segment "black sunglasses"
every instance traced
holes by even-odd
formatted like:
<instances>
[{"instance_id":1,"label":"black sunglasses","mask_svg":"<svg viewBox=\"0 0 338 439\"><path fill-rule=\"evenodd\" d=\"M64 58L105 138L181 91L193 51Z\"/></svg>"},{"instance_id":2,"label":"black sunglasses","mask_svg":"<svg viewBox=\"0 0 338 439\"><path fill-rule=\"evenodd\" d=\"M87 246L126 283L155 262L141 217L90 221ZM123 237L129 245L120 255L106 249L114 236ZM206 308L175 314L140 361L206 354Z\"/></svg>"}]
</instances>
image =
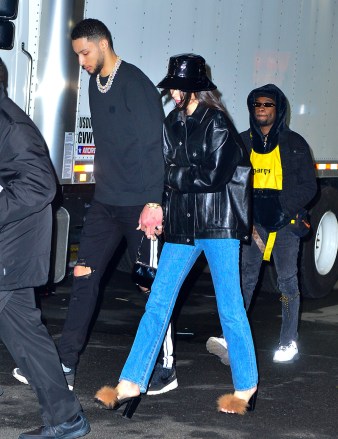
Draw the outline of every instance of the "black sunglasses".
<instances>
[{"instance_id":1,"label":"black sunglasses","mask_svg":"<svg viewBox=\"0 0 338 439\"><path fill-rule=\"evenodd\" d=\"M253 107L258 108L263 107L261 106L270 108L272 107L274 107L277 106L273 103L269 102L262 102L264 103L258 102L254 102L253 105Z\"/></svg>"}]
</instances>

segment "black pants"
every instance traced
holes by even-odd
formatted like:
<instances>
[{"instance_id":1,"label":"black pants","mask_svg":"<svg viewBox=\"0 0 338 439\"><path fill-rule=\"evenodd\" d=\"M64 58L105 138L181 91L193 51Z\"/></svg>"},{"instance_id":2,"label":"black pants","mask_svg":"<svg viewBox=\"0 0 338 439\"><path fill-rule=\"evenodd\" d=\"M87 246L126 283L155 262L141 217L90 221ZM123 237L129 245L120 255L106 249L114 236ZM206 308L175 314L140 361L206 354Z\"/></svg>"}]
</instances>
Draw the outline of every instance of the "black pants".
<instances>
[{"instance_id":1,"label":"black pants","mask_svg":"<svg viewBox=\"0 0 338 439\"><path fill-rule=\"evenodd\" d=\"M284 346L298 339L298 327L300 298L297 275L298 271L297 261L299 252L300 238L293 233L287 225L277 232L276 239L272 250L272 254L277 272L277 285L279 290L282 294L281 300L282 306L282 323L280 335L280 345ZM242 291L245 302L246 310L250 305L254 290L257 284L263 257L262 253L253 239L250 245L243 245L242 250ZM257 232L265 245L268 238L268 232L259 225L255 225Z\"/></svg>"},{"instance_id":2,"label":"black pants","mask_svg":"<svg viewBox=\"0 0 338 439\"><path fill-rule=\"evenodd\" d=\"M69 391L60 363L59 357L54 343L41 321L41 312L36 307L33 287L19 290L0 292L0 337L20 369L37 395L44 425L55 425L65 422L81 410L81 406L73 392Z\"/></svg>"},{"instance_id":3,"label":"black pants","mask_svg":"<svg viewBox=\"0 0 338 439\"><path fill-rule=\"evenodd\" d=\"M77 265L82 265L91 268L91 274L78 277L74 276L73 286L70 299L68 311L62 334L58 347L62 363L69 367L73 367L78 363L79 355L85 344L89 327L97 302L100 282L108 264L124 236L126 240L131 261L135 261L142 237L144 233L136 229L143 206L108 206L94 201L87 213L81 237ZM142 251L150 253L150 241L145 238Z\"/></svg>"}]
</instances>

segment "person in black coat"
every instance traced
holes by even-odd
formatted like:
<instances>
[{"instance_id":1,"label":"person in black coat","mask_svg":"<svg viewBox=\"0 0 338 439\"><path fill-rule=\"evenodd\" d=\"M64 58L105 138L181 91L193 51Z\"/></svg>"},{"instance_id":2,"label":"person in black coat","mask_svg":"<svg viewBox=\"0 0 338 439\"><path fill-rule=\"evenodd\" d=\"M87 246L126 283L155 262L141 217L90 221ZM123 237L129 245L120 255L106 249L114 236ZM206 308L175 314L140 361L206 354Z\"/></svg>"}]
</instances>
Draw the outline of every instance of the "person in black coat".
<instances>
[{"instance_id":1,"label":"person in black coat","mask_svg":"<svg viewBox=\"0 0 338 439\"><path fill-rule=\"evenodd\" d=\"M263 259L268 261L272 254L277 274L277 286L281 294L280 300L282 305L282 322L278 347L273 354L273 362L285 364L292 363L299 359L298 344L298 329L300 296L297 267L301 237L305 235L309 228L306 218L306 208L316 194L317 190L315 171L309 145L301 135L289 129L286 122L287 100L283 92L273 84L267 84L252 91L249 95L247 101L250 117L250 129L240 134L249 153L253 169L253 231L251 245L243 245L242 262L242 288L246 309L249 309L251 301L258 279ZM211 337L207 342L208 351L220 357L223 363L227 364L227 347L225 338Z\"/></svg>"},{"instance_id":2,"label":"person in black coat","mask_svg":"<svg viewBox=\"0 0 338 439\"><path fill-rule=\"evenodd\" d=\"M258 281L262 260L269 260L272 253L277 273L277 286L281 294L280 300L282 305L282 322L278 347L273 354L273 363L291 363L299 358L297 342L300 298L297 267L301 237L307 233L309 225L306 221L306 208L316 194L317 187L314 164L308 143L301 135L289 129L286 122L287 100L283 92L273 84L267 84L252 91L249 95L247 101L250 117L250 129L241 134L245 145L249 153L253 169L253 239L250 246L243 246L242 265L242 287L246 308L249 308L254 290Z\"/></svg>"},{"instance_id":3,"label":"person in black coat","mask_svg":"<svg viewBox=\"0 0 338 439\"><path fill-rule=\"evenodd\" d=\"M56 183L54 173L43 137L28 116L6 95L4 85L7 71L0 58L0 337L14 359L25 375L38 398L43 422L43 426L33 431L20 434L19 439L44 438L53 438L82 437L90 431L89 424L76 397L67 387L55 345L41 321L41 313L35 302L34 287L46 284L48 277L51 245L52 217L51 203L55 197Z\"/></svg>"}]
</instances>

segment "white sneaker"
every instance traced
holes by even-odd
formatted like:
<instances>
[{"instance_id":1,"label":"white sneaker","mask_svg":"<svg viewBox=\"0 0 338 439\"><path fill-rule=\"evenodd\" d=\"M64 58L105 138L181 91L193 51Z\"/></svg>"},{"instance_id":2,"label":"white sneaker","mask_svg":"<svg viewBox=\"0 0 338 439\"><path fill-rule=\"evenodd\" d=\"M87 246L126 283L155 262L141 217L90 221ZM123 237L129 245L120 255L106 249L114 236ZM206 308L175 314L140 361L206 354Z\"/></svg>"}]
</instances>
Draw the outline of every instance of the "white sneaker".
<instances>
[{"instance_id":1,"label":"white sneaker","mask_svg":"<svg viewBox=\"0 0 338 439\"><path fill-rule=\"evenodd\" d=\"M278 349L274 352L273 362L278 363L293 363L294 361L299 359L299 355L297 345L295 341L291 341L288 345L280 345Z\"/></svg>"},{"instance_id":2,"label":"white sneaker","mask_svg":"<svg viewBox=\"0 0 338 439\"><path fill-rule=\"evenodd\" d=\"M72 368L68 368L62 364L63 370L68 386L69 390L73 390L75 378L75 368L71 369ZM12 372L12 376L22 383L27 385L29 384L27 379L20 370L19 368L15 368Z\"/></svg>"},{"instance_id":3,"label":"white sneaker","mask_svg":"<svg viewBox=\"0 0 338 439\"><path fill-rule=\"evenodd\" d=\"M227 343L224 337L211 337L207 340L206 347L207 351L214 355L218 356L222 363L226 365L230 365L229 360L228 354Z\"/></svg>"}]
</instances>

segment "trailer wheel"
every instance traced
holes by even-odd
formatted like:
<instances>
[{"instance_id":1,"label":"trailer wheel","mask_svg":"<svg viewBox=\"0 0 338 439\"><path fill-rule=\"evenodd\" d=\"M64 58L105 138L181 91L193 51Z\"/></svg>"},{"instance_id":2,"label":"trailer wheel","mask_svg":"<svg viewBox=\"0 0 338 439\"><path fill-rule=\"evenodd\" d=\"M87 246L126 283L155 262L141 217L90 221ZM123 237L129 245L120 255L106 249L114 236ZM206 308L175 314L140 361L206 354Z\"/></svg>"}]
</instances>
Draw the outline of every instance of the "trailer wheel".
<instances>
[{"instance_id":1,"label":"trailer wheel","mask_svg":"<svg viewBox=\"0 0 338 439\"><path fill-rule=\"evenodd\" d=\"M322 190L318 203L313 208L311 212L311 220L312 232L311 237L303 242L302 254L300 264L300 281L302 294L306 297L315 298L323 297L330 293L334 286L338 278L338 259L337 255L338 243L338 191L331 187L327 187Z\"/></svg>"}]
</instances>

